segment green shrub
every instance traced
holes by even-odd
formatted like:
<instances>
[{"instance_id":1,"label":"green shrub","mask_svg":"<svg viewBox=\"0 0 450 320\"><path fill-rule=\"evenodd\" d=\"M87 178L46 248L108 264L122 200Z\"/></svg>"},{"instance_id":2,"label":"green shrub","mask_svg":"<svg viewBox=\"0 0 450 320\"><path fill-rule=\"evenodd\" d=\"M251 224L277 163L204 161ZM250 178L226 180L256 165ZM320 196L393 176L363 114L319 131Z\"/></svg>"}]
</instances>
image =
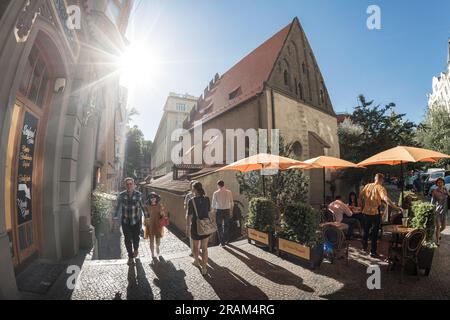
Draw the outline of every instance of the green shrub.
<instances>
[{"instance_id":1,"label":"green shrub","mask_svg":"<svg viewBox=\"0 0 450 320\"><path fill-rule=\"evenodd\" d=\"M413 214L413 217L411 221L411 227L419 229L422 229L426 231L426 247L435 247L434 241L435 229L436 210L435 206L430 203L421 201L416 201L412 203L411 210Z\"/></svg>"},{"instance_id":2,"label":"green shrub","mask_svg":"<svg viewBox=\"0 0 450 320\"><path fill-rule=\"evenodd\" d=\"M288 240L295 241L307 246L314 247L320 243L320 237L318 237L317 232L320 220L320 216L310 205L302 203L298 203L295 205L290 205L286 207L282 218L281 229L279 236Z\"/></svg>"},{"instance_id":3,"label":"green shrub","mask_svg":"<svg viewBox=\"0 0 450 320\"><path fill-rule=\"evenodd\" d=\"M404 204L402 202L402 197L400 192L400 194L398 202L398 205L404 209L412 210L411 209L412 203L416 201L420 200L418 196L415 192L411 191L405 191L403 192Z\"/></svg>"},{"instance_id":4,"label":"green shrub","mask_svg":"<svg viewBox=\"0 0 450 320\"><path fill-rule=\"evenodd\" d=\"M247 226L251 228L259 231L266 232L273 231L275 226L276 216L276 208L274 203L270 200L266 198L253 198L249 203L249 212L247 220Z\"/></svg>"},{"instance_id":5,"label":"green shrub","mask_svg":"<svg viewBox=\"0 0 450 320\"><path fill-rule=\"evenodd\" d=\"M114 196L101 192L101 189L97 189L92 193L91 200L91 223L95 228L97 233L100 232L101 228L111 217L112 209L113 211Z\"/></svg>"}]
</instances>

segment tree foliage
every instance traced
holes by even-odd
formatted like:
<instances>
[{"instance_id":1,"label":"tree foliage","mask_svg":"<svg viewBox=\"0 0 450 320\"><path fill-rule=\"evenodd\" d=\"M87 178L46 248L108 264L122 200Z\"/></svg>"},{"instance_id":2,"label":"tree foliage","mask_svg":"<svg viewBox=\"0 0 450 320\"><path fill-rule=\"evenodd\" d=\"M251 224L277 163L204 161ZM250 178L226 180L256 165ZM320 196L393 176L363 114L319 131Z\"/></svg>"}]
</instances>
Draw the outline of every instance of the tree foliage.
<instances>
[{"instance_id":1,"label":"tree foliage","mask_svg":"<svg viewBox=\"0 0 450 320\"><path fill-rule=\"evenodd\" d=\"M394 147L402 145L407 146L414 146L418 144L415 139L416 125L405 118L405 114L398 114L395 109L396 105L394 103L390 103L384 106L378 105L374 105L374 101L369 101L361 94L359 98L360 105L356 107L353 112L339 127L338 131L341 153L341 157L346 160L358 163L378 153ZM346 171L344 178L353 184L357 184L363 179L371 179L374 173L381 170L379 166L371 166L367 170L351 169ZM383 172L396 172L399 168L383 167Z\"/></svg>"},{"instance_id":2,"label":"tree foliage","mask_svg":"<svg viewBox=\"0 0 450 320\"><path fill-rule=\"evenodd\" d=\"M125 155L124 176L129 177L136 178L138 177L140 165L143 153L144 136L141 130L136 126L134 126L128 130L127 134L126 143Z\"/></svg>"},{"instance_id":3,"label":"tree foliage","mask_svg":"<svg viewBox=\"0 0 450 320\"><path fill-rule=\"evenodd\" d=\"M304 176L302 170L286 170L284 171L279 171L275 174L270 176L265 176L264 181L265 181L266 197L275 203L278 208L283 208L290 204L294 205L300 202L307 202L308 198L308 187L309 183L308 178ZM259 171L253 171L255 172L243 173L237 173L237 180L240 186L241 193L250 201L253 198L263 197L263 183L261 175ZM279 155L286 157L293 157L292 144L293 143L285 144L283 138L280 138L280 142Z\"/></svg>"},{"instance_id":4,"label":"tree foliage","mask_svg":"<svg viewBox=\"0 0 450 320\"><path fill-rule=\"evenodd\" d=\"M446 154L450 154L450 113L443 105L437 105L428 109L425 120L419 127L417 131L417 141L425 148L441 152ZM446 164L450 164L450 160L443 160L433 165L440 167Z\"/></svg>"}]
</instances>

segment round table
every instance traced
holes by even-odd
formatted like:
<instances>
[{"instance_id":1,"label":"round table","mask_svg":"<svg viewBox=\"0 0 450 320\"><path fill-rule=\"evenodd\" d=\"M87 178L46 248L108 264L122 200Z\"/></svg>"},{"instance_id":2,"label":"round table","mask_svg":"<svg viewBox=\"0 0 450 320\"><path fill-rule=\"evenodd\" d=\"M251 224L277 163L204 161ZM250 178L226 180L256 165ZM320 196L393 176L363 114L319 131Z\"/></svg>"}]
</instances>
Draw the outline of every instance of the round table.
<instances>
[{"instance_id":1,"label":"round table","mask_svg":"<svg viewBox=\"0 0 450 320\"><path fill-rule=\"evenodd\" d=\"M385 232L395 234L403 235L413 231L416 230L415 228L405 227L401 225L386 225L388 226L383 226L383 232Z\"/></svg>"}]
</instances>

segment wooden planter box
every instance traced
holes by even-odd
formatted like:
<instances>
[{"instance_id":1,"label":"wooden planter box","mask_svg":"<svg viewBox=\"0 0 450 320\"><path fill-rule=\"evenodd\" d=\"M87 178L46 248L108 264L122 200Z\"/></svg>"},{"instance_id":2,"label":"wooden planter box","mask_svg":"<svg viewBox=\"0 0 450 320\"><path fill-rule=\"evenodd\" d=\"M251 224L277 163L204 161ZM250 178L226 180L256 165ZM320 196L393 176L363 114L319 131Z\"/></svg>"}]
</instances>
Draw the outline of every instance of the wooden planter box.
<instances>
[{"instance_id":1,"label":"wooden planter box","mask_svg":"<svg viewBox=\"0 0 450 320\"><path fill-rule=\"evenodd\" d=\"M274 251L273 250L273 234L268 232L263 232L247 227L248 241L250 243L254 242L255 244L260 245L267 246L270 252Z\"/></svg>"},{"instance_id":2,"label":"wooden planter box","mask_svg":"<svg viewBox=\"0 0 450 320\"><path fill-rule=\"evenodd\" d=\"M303 245L294 241L287 240L282 238L277 238L277 252L279 256L283 253L305 260L309 262L312 269L318 268L323 260L323 247L317 248L312 248Z\"/></svg>"}]
</instances>

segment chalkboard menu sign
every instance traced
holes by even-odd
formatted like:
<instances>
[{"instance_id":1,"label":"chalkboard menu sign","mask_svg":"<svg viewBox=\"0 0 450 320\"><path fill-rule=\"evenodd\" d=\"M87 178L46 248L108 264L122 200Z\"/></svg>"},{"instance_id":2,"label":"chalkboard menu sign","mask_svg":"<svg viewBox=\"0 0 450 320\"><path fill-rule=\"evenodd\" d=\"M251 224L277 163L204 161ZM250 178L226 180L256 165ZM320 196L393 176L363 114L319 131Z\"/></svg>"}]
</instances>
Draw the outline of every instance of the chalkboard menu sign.
<instances>
[{"instance_id":1,"label":"chalkboard menu sign","mask_svg":"<svg viewBox=\"0 0 450 320\"><path fill-rule=\"evenodd\" d=\"M32 220L32 189L33 167L36 138L37 136L38 118L27 112L26 112L22 129L19 150L18 177L17 201L18 221L19 226Z\"/></svg>"}]
</instances>

